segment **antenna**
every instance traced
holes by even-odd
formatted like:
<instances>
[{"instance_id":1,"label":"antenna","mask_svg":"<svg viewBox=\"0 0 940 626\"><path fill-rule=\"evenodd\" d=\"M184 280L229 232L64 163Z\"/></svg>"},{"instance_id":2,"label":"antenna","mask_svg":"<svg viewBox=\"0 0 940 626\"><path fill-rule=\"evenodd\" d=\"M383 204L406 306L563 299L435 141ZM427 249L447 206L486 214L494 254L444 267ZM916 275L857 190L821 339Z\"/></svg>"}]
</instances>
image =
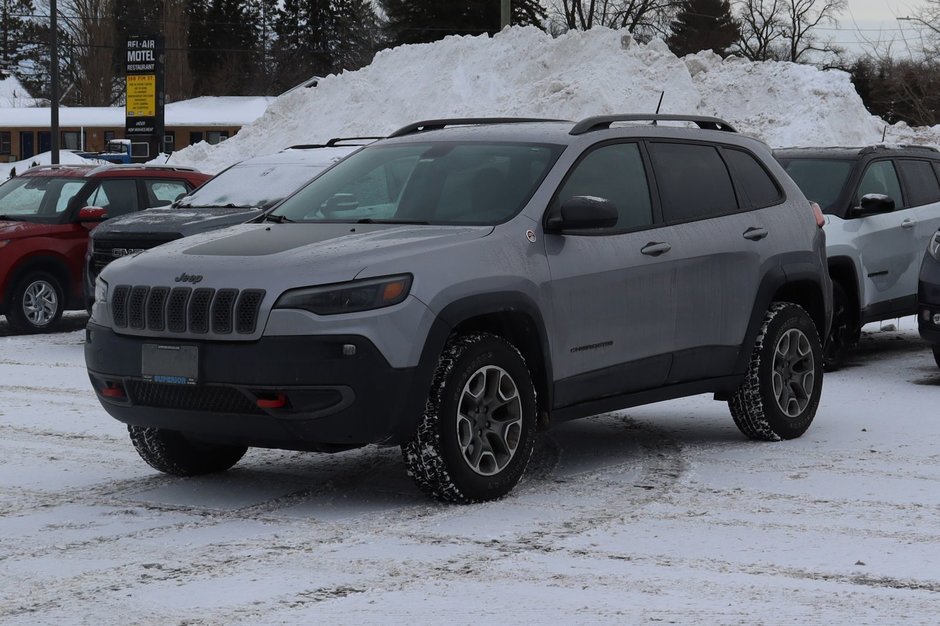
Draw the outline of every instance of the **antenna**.
<instances>
[{"instance_id":1,"label":"antenna","mask_svg":"<svg viewBox=\"0 0 940 626\"><path fill-rule=\"evenodd\" d=\"M889 126L885 125L883 131L883 133L881 143L884 143L885 141L887 129L887 127Z\"/></svg>"},{"instance_id":2,"label":"antenna","mask_svg":"<svg viewBox=\"0 0 940 626\"><path fill-rule=\"evenodd\" d=\"M663 100L665 91L661 91L661 93L658 104L656 109L655 114L659 114Z\"/></svg>"}]
</instances>

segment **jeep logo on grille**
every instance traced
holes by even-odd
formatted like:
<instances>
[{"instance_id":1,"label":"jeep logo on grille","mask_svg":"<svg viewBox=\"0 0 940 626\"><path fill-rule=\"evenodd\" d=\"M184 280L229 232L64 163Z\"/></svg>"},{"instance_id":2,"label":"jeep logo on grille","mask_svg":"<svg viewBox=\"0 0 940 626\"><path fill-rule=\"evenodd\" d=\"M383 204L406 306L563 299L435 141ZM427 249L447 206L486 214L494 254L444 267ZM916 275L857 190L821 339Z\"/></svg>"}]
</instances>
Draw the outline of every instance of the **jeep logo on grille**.
<instances>
[{"instance_id":1,"label":"jeep logo on grille","mask_svg":"<svg viewBox=\"0 0 940 626\"><path fill-rule=\"evenodd\" d=\"M203 275L191 275L184 272L173 280L178 283L183 282L188 282L193 284L197 284L203 280Z\"/></svg>"},{"instance_id":2,"label":"jeep logo on grille","mask_svg":"<svg viewBox=\"0 0 940 626\"><path fill-rule=\"evenodd\" d=\"M117 258L144 251L146 249L122 248L114 248L111 252L112 257Z\"/></svg>"}]
</instances>

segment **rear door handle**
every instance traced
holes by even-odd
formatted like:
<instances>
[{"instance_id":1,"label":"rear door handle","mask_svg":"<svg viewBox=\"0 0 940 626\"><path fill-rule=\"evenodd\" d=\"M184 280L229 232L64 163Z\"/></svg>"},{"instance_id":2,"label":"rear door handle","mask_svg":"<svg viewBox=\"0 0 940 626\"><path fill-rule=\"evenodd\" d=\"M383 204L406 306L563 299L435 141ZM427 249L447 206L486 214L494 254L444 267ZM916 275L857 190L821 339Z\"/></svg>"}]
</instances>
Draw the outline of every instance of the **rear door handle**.
<instances>
[{"instance_id":1,"label":"rear door handle","mask_svg":"<svg viewBox=\"0 0 940 626\"><path fill-rule=\"evenodd\" d=\"M750 227L743 233L743 237L748 240L757 241L762 239L768 236L768 232L765 228L759 227Z\"/></svg>"},{"instance_id":2,"label":"rear door handle","mask_svg":"<svg viewBox=\"0 0 940 626\"><path fill-rule=\"evenodd\" d=\"M650 256L658 256L671 250L671 245L664 242L650 242L641 249L642 254Z\"/></svg>"},{"instance_id":3,"label":"rear door handle","mask_svg":"<svg viewBox=\"0 0 940 626\"><path fill-rule=\"evenodd\" d=\"M909 229L913 228L916 224L915 220L909 218L905 218L901 223L901 227L904 229Z\"/></svg>"}]
</instances>

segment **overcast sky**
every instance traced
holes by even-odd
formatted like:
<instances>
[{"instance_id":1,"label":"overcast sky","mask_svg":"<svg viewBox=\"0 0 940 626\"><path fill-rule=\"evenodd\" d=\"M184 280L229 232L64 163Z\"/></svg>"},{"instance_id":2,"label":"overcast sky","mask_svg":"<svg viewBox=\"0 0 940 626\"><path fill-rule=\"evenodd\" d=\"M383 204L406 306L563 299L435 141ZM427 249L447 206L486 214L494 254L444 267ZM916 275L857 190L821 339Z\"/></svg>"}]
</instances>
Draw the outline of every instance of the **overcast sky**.
<instances>
[{"instance_id":1,"label":"overcast sky","mask_svg":"<svg viewBox=\"0 0 940 626\"><path fill-rule=\"evenodd\" d=\"M832 36L834 42L851 51L862 52L866 46L865 41L879 42L883 45L893 39L892 50L894 54L904 54L907 50L907 44L915 45L925 27L914 22L897 21L897 17L911 16L926 5L926 0L848 0L848 9L841 14L838 30L827 28L824 32L826 36Z\"/></svg>"}]
</instances>

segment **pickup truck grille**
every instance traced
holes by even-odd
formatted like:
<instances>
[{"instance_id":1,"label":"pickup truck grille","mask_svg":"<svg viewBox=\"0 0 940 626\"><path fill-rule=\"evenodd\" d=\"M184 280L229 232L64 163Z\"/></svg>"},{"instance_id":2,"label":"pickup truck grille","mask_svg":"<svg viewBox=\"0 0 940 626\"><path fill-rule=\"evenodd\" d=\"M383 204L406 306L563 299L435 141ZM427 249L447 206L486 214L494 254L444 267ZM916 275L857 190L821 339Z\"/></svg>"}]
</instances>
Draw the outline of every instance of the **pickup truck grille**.
<instances>
[{"instance_id":1,"label":"pickup truck grille","mask_svg":"<svg viewBox=\"0 0 940 626\"><path fill-rule=\"evenodd\" d=\"M235 334L248 335L253 334L257 327L260 307L265 294L265 290L253 289L242 290L183 287L117 285L113 290L110 305L114 327L160 332L227 335Z\"/></svg>"},{"instance_id":2,"label":"pickup truck grille","mask_svg":"<svg viewBox=\"0 0 940 626\"><path fill-rule=\"evenodd\" d=\"M147 250L167 242L180 238L181 235L174 233L167 233L166 235L150 236L144 238L118 239L95 239L89 265L89 272L92 283L105 266L116 259L141 250Z\"/></svg>"}]
</instances>

